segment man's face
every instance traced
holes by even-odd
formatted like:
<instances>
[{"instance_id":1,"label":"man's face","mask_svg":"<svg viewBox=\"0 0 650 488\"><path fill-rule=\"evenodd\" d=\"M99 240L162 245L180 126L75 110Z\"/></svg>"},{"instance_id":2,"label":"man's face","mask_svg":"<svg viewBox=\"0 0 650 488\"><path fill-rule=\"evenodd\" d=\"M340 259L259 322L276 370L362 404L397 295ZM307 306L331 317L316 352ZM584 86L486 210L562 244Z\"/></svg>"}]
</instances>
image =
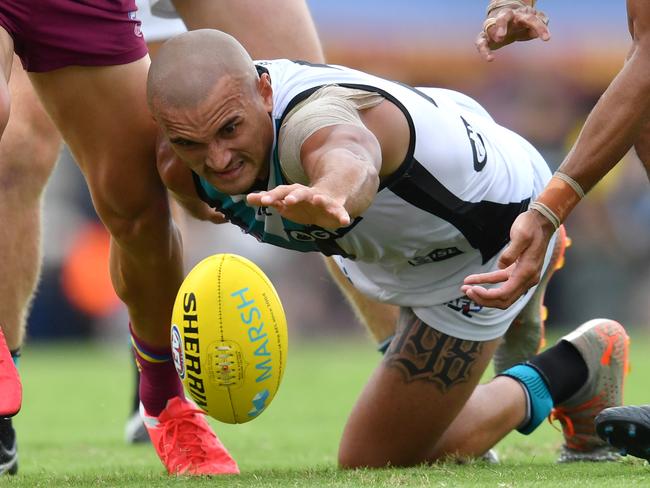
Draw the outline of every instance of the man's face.
<instances>
[{"instance_id":1,"label":"man's face","mask_svg":"<svg viewBox=\"0 0 650 488\"><path fill-rule=\"evenodd\" d=\"M272 109L272 92L268 77L256 81L253 87L251 82L227 76L222 78L204 98L195 106L189 108L167 107L158 107L157 120L162 126L175 152L195 173L204 178L220 191L230 195L246 193L253 187L256 181L267 178L269 157L273 141L273 124L269 114Z\"/></svg>"}]
</instances>

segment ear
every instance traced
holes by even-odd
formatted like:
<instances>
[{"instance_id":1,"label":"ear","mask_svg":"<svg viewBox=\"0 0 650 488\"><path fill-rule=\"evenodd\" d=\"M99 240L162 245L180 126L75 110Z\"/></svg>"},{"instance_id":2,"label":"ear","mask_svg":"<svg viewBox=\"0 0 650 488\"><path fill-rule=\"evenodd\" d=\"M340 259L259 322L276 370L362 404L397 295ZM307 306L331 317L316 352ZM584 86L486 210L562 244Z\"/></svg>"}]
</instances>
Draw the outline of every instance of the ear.
<instances>
[{"instance_id":1,"label":"ear","mask_svg":"<svg viewBox=\"0 0 650 488\"><path fill-rule=\"evenodd\" d=\"M266 73L262 73L258 81L258 92L262 98L263 103L264 107L267 112L271 112L273 108L273 91L270 76Z\"/></svg>"}]
</instances>

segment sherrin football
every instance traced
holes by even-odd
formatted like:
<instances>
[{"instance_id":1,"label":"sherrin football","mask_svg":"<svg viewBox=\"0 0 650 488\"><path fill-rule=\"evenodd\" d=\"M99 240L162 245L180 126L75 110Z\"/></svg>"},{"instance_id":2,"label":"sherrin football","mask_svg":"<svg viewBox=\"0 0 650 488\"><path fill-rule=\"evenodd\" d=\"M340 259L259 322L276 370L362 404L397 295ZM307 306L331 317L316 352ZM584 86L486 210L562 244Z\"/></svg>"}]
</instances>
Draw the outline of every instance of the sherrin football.
<instances>
[{"instance_id":1,"label":"sherrin football","mask_svg":"<svg viewBox=\"0 0 650 488\"><path fill-rule=\"evenodd\" d=\"M244 423L256 418L270 403L278 390L286 365L288 343L286 319L280 300L272 284L260 268L248 259L232 254L218 254L209 257L197 264L186 277L179 291L174 305L171 330L172 353L175 365L186 391L196 404L213 418L226 423Z\"/></svg>"}]
</instances>

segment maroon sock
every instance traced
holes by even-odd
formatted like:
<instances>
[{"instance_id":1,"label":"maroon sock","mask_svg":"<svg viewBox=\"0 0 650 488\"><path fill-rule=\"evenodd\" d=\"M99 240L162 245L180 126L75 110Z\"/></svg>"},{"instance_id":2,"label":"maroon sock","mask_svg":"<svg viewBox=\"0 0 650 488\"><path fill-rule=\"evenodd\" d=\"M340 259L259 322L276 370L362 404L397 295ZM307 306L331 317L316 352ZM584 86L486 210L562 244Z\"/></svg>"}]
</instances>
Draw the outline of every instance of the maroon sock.
<instances>
[{"instance_id":1,"label":"maroon sock","mask_svg":"<svg viewBox=\"0 0 650 488\"><path fill-rule=\"evenodd\" d=\"M170 348L154 347L137 338L131 326L130 327L133 348L140 375L139 396L148 415L158 416L166 406L168 400L176 396L184 397L183 387L174 366Z\"/></svg>"}]
</instances>

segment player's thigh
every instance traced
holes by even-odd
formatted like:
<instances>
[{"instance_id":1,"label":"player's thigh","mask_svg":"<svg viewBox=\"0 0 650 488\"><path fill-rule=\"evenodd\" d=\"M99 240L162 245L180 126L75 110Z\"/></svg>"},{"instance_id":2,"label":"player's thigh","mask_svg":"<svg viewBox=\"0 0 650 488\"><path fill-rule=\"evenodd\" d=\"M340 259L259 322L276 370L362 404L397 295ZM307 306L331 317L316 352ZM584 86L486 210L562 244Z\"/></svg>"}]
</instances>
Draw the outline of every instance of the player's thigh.
<instances>
[{"instance_id":1,"label":"player's thigh","mask_svg":"<svg viewBox=\"0 0 650 488\"><path fill-rule=\"evenodd\" d=\"M254 59L271 59L280 58L301 59L313 62L322 62L324 58L315 27L305 0L278 0L262 2L258 0L239 0L235 1L217 0L174 0L174 6L190 30L205 28L215 28L228 33L238 39Z\"/></svg>"},{"instance_id":2,"label":"player's thigh","mask_svg":"<svg viewBox=\"0 0 650 488\"><path fill-rule=\"evenodd\" d=\"M166 195L155 166L155 142L156 128L146 102L146 78L150 59L146 56L139 60L128 64L100 67L69 67L45 73L32 73L31 78L46 108L68 144L89 183L95 204L102 218L132 218Z\"/></svg>"},{"instance_id":3,"label":"player's thigh","mask_svg":"<svg viewBox=\"0 0 650 488\"><path fill-rule=\"evenodd\" d=\"M34 195L40 195L51 173L59 153L61 138L53 123L45 111L32 85L17 56L14 56L11 78L9 82L9 89L12 102L11 114L0 145L0 174L9 174L12 180L27 199Z\"/></svg>"},{"instance_id":4,"label":"player's thigh","mask_svg":"<svg viewBox=\"0 0 650 488\"><path fill-rule=\"evenodd\" d=\"M498 340L484 341L464 340L450 336L436 330L434 324L425 324L411 310L403 307L395 337L382 362L374 372L354 408L344 431L339 453L339 463L345 467L397 465L414 465L430 460L436 443L469 398L491 358Z\"/></svg>"}]
</instances>

